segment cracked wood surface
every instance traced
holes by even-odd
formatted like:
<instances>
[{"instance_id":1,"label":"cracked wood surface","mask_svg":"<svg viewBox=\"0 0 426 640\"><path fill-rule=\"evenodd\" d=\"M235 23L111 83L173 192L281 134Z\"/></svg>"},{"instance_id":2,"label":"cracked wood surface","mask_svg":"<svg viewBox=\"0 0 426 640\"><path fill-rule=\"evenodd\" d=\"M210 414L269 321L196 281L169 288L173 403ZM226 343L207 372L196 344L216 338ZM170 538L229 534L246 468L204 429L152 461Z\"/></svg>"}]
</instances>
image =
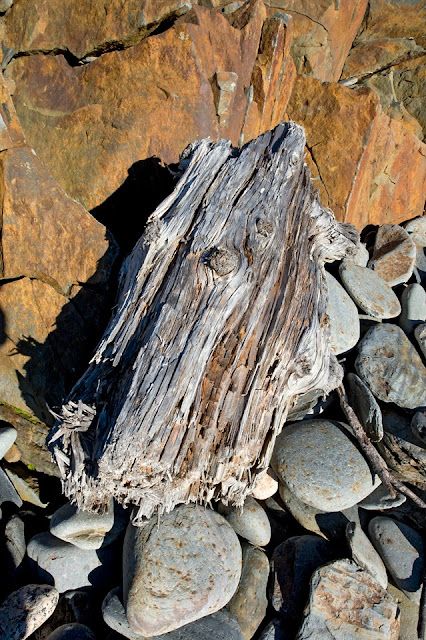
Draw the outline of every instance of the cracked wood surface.
<instances>
[{"instance_id":1,"label":"cracked wood surface","mask_svg":"<svg viewBox=\"0 0 426 640\"><path fill-rule=\"evenodd\" d=\"M225 139L216 144L207 139L193 144L183 153L181 162L186 168L173 193L152 214L144 233L123 266L115 312L87 372L75 386L51 434L49 445L60 467L65 494L84 508L101 508L113 494L119 501L139 505L137 519L150 516L155 510L169 511L178 503L191 501L208 502L214 498L241 505L261 472L267 468L274 443L298 394L317 388L326 393L340 384L342 372L330 349L324 262L342 258L353 250L358 236L353 227L336 222L331 212L320 205L304 160L305 135L301 126L285 122L237 151Z\"/></svg>"}]
</instances>

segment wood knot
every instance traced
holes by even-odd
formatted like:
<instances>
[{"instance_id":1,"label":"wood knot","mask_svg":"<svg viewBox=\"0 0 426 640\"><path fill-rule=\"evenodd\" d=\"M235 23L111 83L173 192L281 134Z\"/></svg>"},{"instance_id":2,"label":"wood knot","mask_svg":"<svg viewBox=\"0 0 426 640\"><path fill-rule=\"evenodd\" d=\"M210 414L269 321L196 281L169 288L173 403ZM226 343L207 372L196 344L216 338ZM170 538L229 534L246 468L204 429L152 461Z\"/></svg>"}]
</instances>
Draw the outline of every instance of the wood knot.
<instances>
[{"instance_id":1,"label":"wood knot","mask_svg":"<svg viewBox=\"0 0 426 640\"><path fill-rule=\"evenodd\" d=\"M226 248L214 247L204 254L203 258L203 262L213 270L220 276L226 275L237 269L239 265L239 258L235 253Z\"/></svg>"}]
</instances>

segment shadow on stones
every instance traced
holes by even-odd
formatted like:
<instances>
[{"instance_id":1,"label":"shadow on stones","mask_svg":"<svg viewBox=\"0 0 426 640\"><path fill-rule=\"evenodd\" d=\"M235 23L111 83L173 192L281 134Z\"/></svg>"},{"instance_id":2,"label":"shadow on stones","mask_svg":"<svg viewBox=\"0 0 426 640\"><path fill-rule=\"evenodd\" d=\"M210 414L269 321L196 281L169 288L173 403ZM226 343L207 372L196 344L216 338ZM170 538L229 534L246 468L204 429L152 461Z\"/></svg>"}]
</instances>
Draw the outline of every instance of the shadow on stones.
<instances>
[{"instance_id":1,"label":"shadow on stones","mask_svg":"<svg viewBox=\"0 0 426 640\"><path fill-rule=\"evenodd\" d=\"M158 157L152 157L134 163L128 171L128 176L122 185L100 205L90 210L93 216L110 230L119 245L123 255L129 254L144 230L148 217L156 208L172 191L175 185L175 179L168 167L163 165Z\"/></svg>"}]
</instances>

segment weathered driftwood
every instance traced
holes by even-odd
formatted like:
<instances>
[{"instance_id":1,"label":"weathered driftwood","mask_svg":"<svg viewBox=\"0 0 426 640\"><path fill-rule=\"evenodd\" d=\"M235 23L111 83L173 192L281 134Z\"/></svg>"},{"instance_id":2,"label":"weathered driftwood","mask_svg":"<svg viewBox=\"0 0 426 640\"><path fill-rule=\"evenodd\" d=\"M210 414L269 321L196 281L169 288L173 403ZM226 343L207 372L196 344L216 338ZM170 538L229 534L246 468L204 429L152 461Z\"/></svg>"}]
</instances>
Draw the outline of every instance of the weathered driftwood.
<instances>
[{"instance_id":1,"label":"weathered driftwood","mask_svg":"<svg viewBox=\"0 0 426 640\"><path fill-rule=\"evenodd\" d=\"M286 122L236 151L225 139L216 144L207 139L193 144L184 155L185 171L173 193L153 212L144 234L122 268L117 308L87 371L74 388L50 437L50 446L61 470L65 494L84 508L101 508L113 494L120 502L139 505L138 518L171 509L179 502L219 499L241 505L258 476L268 465L274 442L297 395L314 388L328 392L342 382L340 367L330 351L324 262L342 258L354 249L358 234L353 227L337 223L331 212L320 205L304 160L304 134L301 127Z\"/></svg>"}]
</instances>

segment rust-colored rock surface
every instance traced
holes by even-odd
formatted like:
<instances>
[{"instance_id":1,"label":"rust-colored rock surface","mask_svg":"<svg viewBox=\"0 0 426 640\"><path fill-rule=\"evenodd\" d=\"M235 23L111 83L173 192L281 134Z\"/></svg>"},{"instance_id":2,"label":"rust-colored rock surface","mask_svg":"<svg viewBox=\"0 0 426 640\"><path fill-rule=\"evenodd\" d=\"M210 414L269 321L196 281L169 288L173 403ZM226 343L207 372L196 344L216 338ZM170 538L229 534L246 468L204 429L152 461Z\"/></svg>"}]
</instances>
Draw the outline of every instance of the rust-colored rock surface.
<instances>
[{"instance_id":1,"label":"rust-colored rock surface","mask_svg":"<svg viewBox=\"0 0 426 640\"><path fill-rule=\"evenodd\" d=\"M69 53L79 59L104 51L110 50L118 45L125 47L135 44L152 31L161 21L183 13L191 8L191 0L111 0L107 3L101 0L19 0L6 15L6 33L3 46L18 53L44 52Z\"/></svg>"},{"instance_id":2,"label":"rust-colored rock surface","mask_svg":"<svg viewBox=\"0 0 426 640\"><path fill-rule=\"evenodd\" d=\"M340 76L345 60L365 13L368 4L368 0L342 0L337 3L333 0L266 0L265 4L272 10L279 10L292 15L294 22L294 39L292 50L298 73L310 75L325 81L337 81Z\"/></svg>"},{"instance_id":3,"label":"rust-colored rock surface","mask_svg":"<svg viewBox=\"0 0 426 640\"><path fill-rule=\"evenodd\" d=\"M234 144L238 143L246 115L251 74L257 55L265 11L262 1L254 0L235 18L234 27L219 13L197 6L162 34L155 35L128 49L104 54L88 65L70 67L63 55L51 56L37 55L15 59L7 68L16 83L14 102L28 141L55 178L68 194L89 209L99 205L124 182L132 165L139 160L157 155L165 163L176 162L180 153L191 141L209 136L213 138L228 137ZM231 109L226 118L218 115L216 72L231 72L237 75Z\"/></svg>"},{"instance_id":4,"label":"rust-colored rock surface","mask_svg":"<svg viewBox=\"0 0 426 640\"><path fill-rule=\"evenodd\" d=\"M288 113L291 118L305 127L307 139L307 161L318 184L322 201L332 209L339 220L355 224L359 230L368 224L396 223L423 214L426 179L426 146L412 133L401 124L382 113L378 97L371 90L364 88L355 90L336 84L326 84L312 78L298 76L288 107Z\"/></svg>"}]
</instances>

